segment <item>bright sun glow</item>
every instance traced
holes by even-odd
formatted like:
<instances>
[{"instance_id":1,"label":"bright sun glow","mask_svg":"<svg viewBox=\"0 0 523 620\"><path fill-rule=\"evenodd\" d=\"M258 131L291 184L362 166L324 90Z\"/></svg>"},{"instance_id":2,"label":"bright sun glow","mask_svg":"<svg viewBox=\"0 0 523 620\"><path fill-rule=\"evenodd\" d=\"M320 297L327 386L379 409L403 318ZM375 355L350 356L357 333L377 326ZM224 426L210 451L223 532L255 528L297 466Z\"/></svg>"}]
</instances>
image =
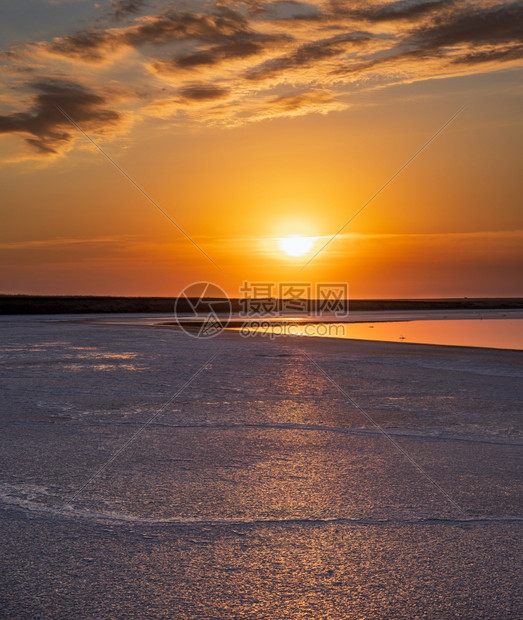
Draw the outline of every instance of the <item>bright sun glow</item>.
<instances>
[{"instance_id":1,"label":"bright sun glow","mask_svg":"<svg viewBox=\"0 0 523 620\"><path fill-rule=\"evenodd\" d=\"M315 237L305 237L298 235L294 235L292 236L278 239L281 250L290 256L302 256L309 252L315 244Z\"/></svg>"}]
</instances>

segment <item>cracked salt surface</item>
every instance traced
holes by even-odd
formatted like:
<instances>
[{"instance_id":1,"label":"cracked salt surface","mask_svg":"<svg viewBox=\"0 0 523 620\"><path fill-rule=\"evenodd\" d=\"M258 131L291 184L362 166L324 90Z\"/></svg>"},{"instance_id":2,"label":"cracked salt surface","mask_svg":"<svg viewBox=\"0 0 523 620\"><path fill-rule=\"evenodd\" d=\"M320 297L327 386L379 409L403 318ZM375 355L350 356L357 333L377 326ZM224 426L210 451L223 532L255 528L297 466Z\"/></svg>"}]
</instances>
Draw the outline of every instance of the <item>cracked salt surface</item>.
<instances>
[{"instance_id":1,"label":"cracked salt surface","mask_svg":"<svg viewBox=\"0 0 523 620\"><path fill-rule=\"evenodd\" d=\"M10 617L262 618L521 617L521 598L517 596L521 532L521 353L314 339L246 340L229 333L211 341L197 341L176 330L123 324L62 323L34 317L0 318L0 378L3 389L0 444L0 522L7 568L5 607ZM465 511L463 515L316 370L305 355L311 356ZM75 493L145 422L151 418L213 353L219 354L191 386L166 406L152 424L75 498ZM134 594L144 579L149 583L139 600Z\"/></svg>"}]
</instances>

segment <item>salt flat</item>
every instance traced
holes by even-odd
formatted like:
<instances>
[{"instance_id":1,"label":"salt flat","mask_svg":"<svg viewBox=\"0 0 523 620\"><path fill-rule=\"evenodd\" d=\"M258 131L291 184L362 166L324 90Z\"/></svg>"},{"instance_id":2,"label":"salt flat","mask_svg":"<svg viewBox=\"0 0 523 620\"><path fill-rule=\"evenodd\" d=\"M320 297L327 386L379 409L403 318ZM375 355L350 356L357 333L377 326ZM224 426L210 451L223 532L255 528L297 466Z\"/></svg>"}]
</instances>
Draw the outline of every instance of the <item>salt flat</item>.
<instances>
[{"instance_id":1,"label":"salt flat","mask_svg":"<svg viewBox=\"0 0 523 620\"><path fill-rule=\"evenodd\" d=\"M0 524L3 540L1 613L9 618L520 618L523 614L519 577L521 570L521 411L523 354L509 351L307 338L244 338L229 332L211 340L196 340L176 330L150 327L141 320L109 324L63 321L63 317L1 317L0 378L2 382Z\"/></svg>"}]
</instances>

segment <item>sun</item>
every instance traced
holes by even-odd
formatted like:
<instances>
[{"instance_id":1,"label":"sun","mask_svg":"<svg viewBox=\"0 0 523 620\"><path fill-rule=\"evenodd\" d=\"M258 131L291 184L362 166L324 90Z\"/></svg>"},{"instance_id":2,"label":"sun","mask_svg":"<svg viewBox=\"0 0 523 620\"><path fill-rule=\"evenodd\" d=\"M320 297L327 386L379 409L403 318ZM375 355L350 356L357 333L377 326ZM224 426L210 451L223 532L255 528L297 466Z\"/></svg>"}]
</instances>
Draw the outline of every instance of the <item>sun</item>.
<instances>
[{"instance_id":1,"label":"sun","mask_svg":"<svg viewBox=\"0 0 523 620\"><path fill-rule=\"evenodd\" d=\"M306 255L313 247L316 239L313 237L306 237L298 235L293 235L288 237L278 239L281 250L289 256L297 257Z\"/></svg>"}]
</instances>

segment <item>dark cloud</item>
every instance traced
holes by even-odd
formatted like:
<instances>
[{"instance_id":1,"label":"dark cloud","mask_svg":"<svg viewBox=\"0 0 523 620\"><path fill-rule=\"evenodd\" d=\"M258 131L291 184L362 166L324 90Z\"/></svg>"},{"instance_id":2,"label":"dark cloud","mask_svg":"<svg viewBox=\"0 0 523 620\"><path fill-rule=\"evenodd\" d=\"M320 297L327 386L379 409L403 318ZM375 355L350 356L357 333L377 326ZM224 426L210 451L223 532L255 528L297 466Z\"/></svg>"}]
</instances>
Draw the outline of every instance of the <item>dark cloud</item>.
<instances>
[{"instance_id":1,"label":"dark cloud","mask_svg":"<svg viewBox=\"0 0 523 620\"><path fill-rule=\"evenodd\" d=\"M432 56L448 46L470 43L503 43L521 39L523 4L519 3L476 7L471 4L461 5L455 0L428 0L424 2L402 0L383 4L344 2L333 1L325 5L322 13L306 15L306 19L333 19L337 29L346 29L340 36L304 43L290 55L271 59L259 66L252 67L246 76L251 80L260 80L283 72L342 55L348 44L356 45L368 39L371 35L350 29L351 20L364 20L371 23L392 23L402 19L414 20L423 18L414 28L398 33L399 44L379 58L372 58L367 66L374 66L405 58ZM121 46L133 46L158 45L184 41L189 43L195 48L172 59L160 59L152 62L158 71L172 72L178 69L187 70L214 65L234 59L253 58L264 53L274 44L292 40L292 20L302 20L303 16L285 18L286 31L269 35L254 30L256 20L227 7L218 7L211 13L183 12L169 11L163 14L151 15L124 29L96 29L58 38L45 46L51 52L68 57L76 57L91 62L100 62L113 50ZM302 2L281 2L264 6L304 7ZM136 11L141 3L124 3L129 10ZM510 53L499 54L499 60L510 58Z\"/></svg>"},{"instance_id":2,"label":"dark cloud","mask_svg":"<svg viewBox=\"0 0 523 620\"><path fill-rule=\"evenodd\" d=\"M407 45L411 44L422 53L464 43L479 44L497 44L523 40L523 4L518 2L486 8L468 9L451 13L447 18L437 20L430 26L418 28L404 41Z\"/></svg>"},{"instance_id":3,"label":"dark cloud","mask_svg":"<svg viewBox=\"0 0 523 620\"><path fill-rule=\"evenodd\" d=\"M362 44L370 39L371 35L364 33L357 32L340 35L306 44L301 46L292 53L273 59L267 61L261 65L250 70L247 74L248 80L261 80L276 76L278 74L293 69L304 67L311 66L320 61L339 56L345 52L348 45L354 46Z\"/></svg>"},{"instance_id":4,"label":"dark cloud","mask_svg":"<svg viewBox=\"0 0 523 620\"><path fill-rule=\"evenodd\" d=\"M454 5L456 0L437 0L415 3L404 0L399 1L386 4L374 5L370 4L357 8L342 9L338 12L346 16L373 22L391 21L402 20L412 20L429 14L433 15L438 12Z\"/></svg>"},{"instance_id":5,"label":"dark cloud","mask_svg":"<svg viewBox=\"0 0 523 620\"><path fill-rule=\"evenodd\" d=\"M502 49L492 49L465 54L453 60L453 64L468 64L472 65L487 62L516 60L523 57L523 45L514 45L513 47Z\"/></svg>"},{"instance_id":6,"label":"dark cloud","mask_svg":"<svg viewBox=\"0 0 523 620\"><path fill-rule=\"evenodd\" d=\"M260 3L261 6L258 7L258 13L262 14L274 19L316 18L320 17L321 13L318 6L295 0L280 0L280 1L268 3Z\"/></svg>"},{"instance_id":7,"label":"dark cloud","mask_svg":"<svg viewBox=\"0 0 523 620\"><path fill-rule=\"evenodd\" d=\"M146 4L145 0L112 0L111 5L113 10L114 16L118 19L124 18L130 15L137 15Z\"/></svg>"},{"instance_id":8,"label":"dark cloud","mask_svg":"<svg viewBox=\"0 0 523 620\"><path fill-rule=\"evenodd\" d=\"M45 49L55 54L67 57L78 57L90 62L98 62L104 59L104 54L112 47L117 46L117 41L107 31L101 30L90 30L90 31L75 33L77 34L57 38L51 43L44 45Z\"/></svg>"},{"instance_id":9,"label":"dark cloud","mask_svg":"<svg viewBox=\"0 0 523 620\"><path fill-rule=\"evenodd\" d=\"M125 45L136 47L147 45L156 45L185 40L198 40L205 43L225 43L228 38L249 33L248 22L244 16L227 8L221 8L210 15L187 12L183 13L171 12L151 16L145 21L140 21L124 30L110 29L94 29L77 33L73 35L57 38L43 47L49 51L59 55L80 58L87 61L100 62L109 51Z\"/></svg>"},{"instance_id":10,"label":"dark cloud","mask_svg":"<svg viewBox=\"0 0 523 620\"><path fill-rule=\"evenodd\" d=\"M352 0L336 0L327 3L320 8L314 5L308 5L304 3L283 1L269 4L265 10L277 20L293 20L317 22L364 21L374 23L405 20L415 20L424 16L442 11L454 5L457 0L430 0L419 2L408 0L401 0L387 3L359 2ZM282 6L286 10L277 10Z\"/></svg>"},{"instance_id":11,"label":"dark cloud","mask_svg":"<svg viewBox=\"0 0 523 620\"><path fill-rule=\"evenodd\" d=\"M397 46L378 57L349 68L341 67L332 73L340 75L360 74L383 65L398 67L405 61L414 60L423 61L438 58L444 62L447 58L453 64L478 64L482 62L512 60L520 57L523 38L523 5L518 3L475 8L467 7L436 18L429 23L410 30ZM453 49L464 46L489 46L488 50L474 49L470 50L464 49L456 58L453 54Z\"/></svg>"},{"instance_id":12,"label":"dark cloud","mask_svg":"<svg viewBox=\"0 0 523 620\"><path fill-rule=\"evenodd\" d=\"M225 98L230 92L226 89L215 85L199 84L192 84L181 89L180 93L184 101L191 102L202 102L215 100Z\"/></svg>"},{"instance_id":13,"label":"dark cloud","mask_svg":"<svg viewBox=\"0 0 523 620\"><path fill-rule=\"evenodd\" d=\"M217 64L222 61L245 58L259 54L264 50L264 45L260 42L247 37L240 37L225 44L213 47L209 49L188 54L180 57L173 62L178 68L191 68L201 66L209 66Z\"/></svg>"},{"instance_id":14,"label":"dark cloud","mask_svg":"<svg viewBox=\"0 0 523 620\"><path fill-rule=\"evenodd\" d=\"M226 61L249 58L264 53L270 46L286 41L290 41L289 37L264 35L254 32L241 32L226 38L225 42L186 54L170 60L161 60L154 64L155 69L161 72L173 72L180 69L189 70L207 66L213 66Z\"/></svg>"},{"instance_id":15,"label":"dark cloud","mask_svg":"<svg viewBox=\"0 0 523 620\"><path fill-rule=\"evenodd\" d=\"M63 80L51 79L41 79L31 84L32 89L36 92L33 105L29 111L0 116L0 133L21 133L30 135L26 139L27 143L43 154L56 153L58 148L71 141L72 137L70 123L59 110L57 106L62 107L80 126L92 129L99 129L117 122L120 117L118 112L104 108L106 102L105 98L76 83Z\"/></svg>"},{"instance_id":16,"label":"dark cloud","mask_svg":"<svg viewBox=\"0 0 523 620\"><path fill-rule=\"evenodd\" d=\"M248 20L239 13L229 9L223 8L210 15L195 13L168 13L156 16L152 19L129 30L121 37L122 42L132 45L156 44L193 38L211 42L218 42L223 39L248 29Z\"/></svg>"}]
</instances>

